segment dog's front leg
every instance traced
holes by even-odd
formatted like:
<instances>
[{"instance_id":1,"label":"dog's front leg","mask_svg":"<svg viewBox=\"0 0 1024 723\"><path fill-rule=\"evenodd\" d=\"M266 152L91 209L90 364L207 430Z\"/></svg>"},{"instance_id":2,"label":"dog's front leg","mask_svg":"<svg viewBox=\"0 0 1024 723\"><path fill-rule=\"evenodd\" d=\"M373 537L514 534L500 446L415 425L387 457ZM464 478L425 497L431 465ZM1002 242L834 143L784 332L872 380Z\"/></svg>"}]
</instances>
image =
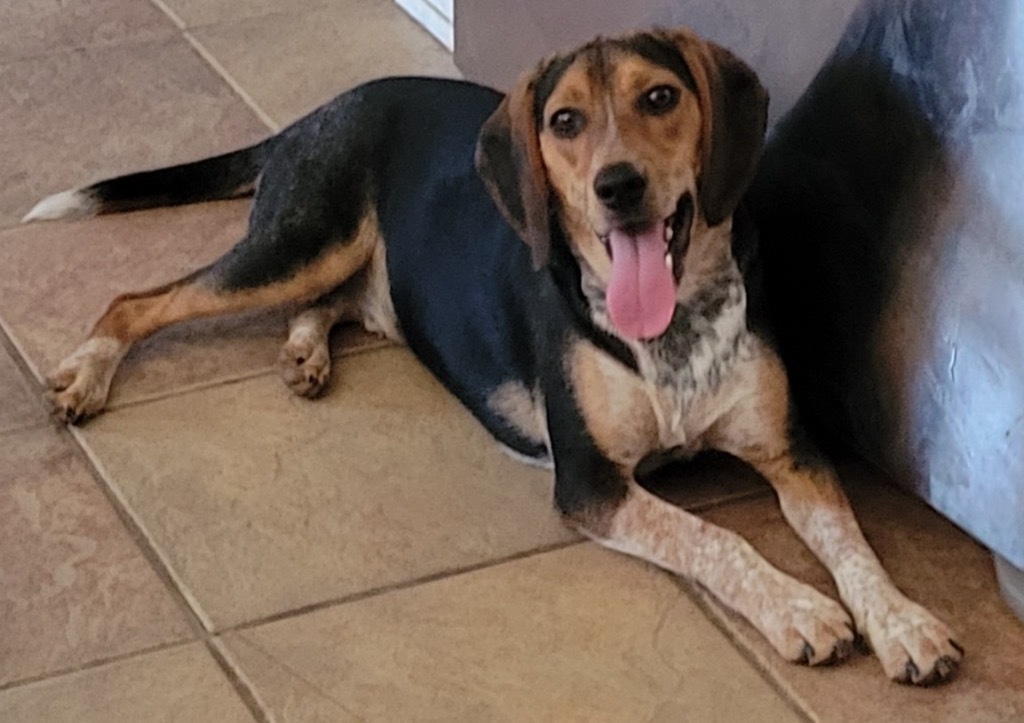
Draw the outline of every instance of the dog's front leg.
<instances>
[{"instance_id":1,"label":"dog's front leg","mask_svg":"<svg viewBox=\"0 0 1024 723\"><path fill-rule=\"evenodd\" d=\"M864 537L835 475L827 462L811 457L798 461L790 452L770 459L751 459L753 466L767 478L777 492L783 513L789 523L832 574L842 599L852 613L858 629L867 639L890 678L899 682L926 685L942 682L955 672L963 653L951 629L920 605L907 598L893 583Z\"/></svg>"},{"instance_id":2,"label":"dog's front leg","mask_svg":"<svg viewBox=\"0 0 1024 723\"><path fill-rule=\"evenodd\" d=\"M657 425L645 394L637 386L636 379L615 361L581 344L569 362L571 383L548 386L546 400L549 435L555 466L555 498L558 508L572 525L604 546L647 560L665 569L698 582L756 626L786 659L814 665L843 659L851 650L854 634L850 617L841 605L772 566L741 536L706 522L644 490L632 476L637 461L657 443Z\"/></svg>"},{"instance_id":3,"label":"dog's front leg","mask_svg":"<svg viewBox=\"0 0 1024 723\"><path fill-rule=\"evenodd\" d=\"M751 366L751 393L715 425L710 443L747 461L769 481L777 493L784 516L798 535L833 575L841 597L853 615L858 631L866 637L891 680L927 686L948 679L957 668L963 652L949 627L898 590L865 539L830 464L805 440L790 415L786 374L776 356L768 351Z\"/></svg>"},{"instance_id":4,"label":"dog's front leg","mask_svg":"<svg viewBox=\"0 0 1024 723\"><path fill-rule=\"evenodd\" d=\"M582 532L606 547L639 557L702 585L721 601L751 622L787 660L813 665L833 663L843 659L851 653L854 635L851 619L841 605L772 566L745 540L735 533L706 522L660 499L629 480L625 493L615 505L610 505L601 513L567 513ZM562 481L556 484L579 484Z\"/></svg>"}]
</instances>

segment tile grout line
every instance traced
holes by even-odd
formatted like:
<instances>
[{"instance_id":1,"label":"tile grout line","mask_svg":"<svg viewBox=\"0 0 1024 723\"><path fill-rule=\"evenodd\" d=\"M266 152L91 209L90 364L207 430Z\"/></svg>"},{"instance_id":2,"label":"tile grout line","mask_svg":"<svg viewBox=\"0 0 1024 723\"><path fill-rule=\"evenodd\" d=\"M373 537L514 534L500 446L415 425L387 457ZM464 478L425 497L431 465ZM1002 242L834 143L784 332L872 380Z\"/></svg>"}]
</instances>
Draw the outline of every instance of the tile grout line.
<instances>
[{"instance_id":1,"label":"tile grout line","mask_svg":"<svg viewBox=\"0 0 1024 723\"><path fill-rule=\"evenodd\" d=\"M770 496L772 492L771 490L755 489L738 492L695 504L682 507L686 512L696 515L725 506Z\"/></svg>"},{"instance_id":2,"label":"tile grout line","mask_svg":"<svg viewBox=\"0 0 1024 723\"><path fill-rule=\"evenodd\" d=\"M150 0L150 3L156 7L160 11L182 32L186 31L187 27L183 19L161 0Z\"/></svg>"},{"instance_id":3,"label":"tile grout line","mask_svg":"<svg viewBox=\"0 0 1024 723\"><path fill-rule=\"evenodd\" d=\"M65 429L74 440L78 449L84 455L102 490L135 541L149 560L152 567L180 604L188 613L190 624L199 637L210 634L213 628L213 624L188 588L175 572L166 555L155 543L121 491L114 483L112 477L87 443L80 429L73 427Z\"/></svg>"},{"instance_id":4,"label":"tile grout line","mask_svg":"<svg viewBox=\"0 0 1024 723\"><path fill-rule=\"evenodd\" d=\"M20 369L29 379L33 380L39 392L43 393L44 376L39 368L34 364L22 345L18 343L17 339L12 330L0 315L0 336L7 342L3 346L9 346L15 353L10 355Z\"/></svg>"},{"instance_id":5,"label":"tile grout line","mask_svg":"<svg viewBox=\"0 0 1024 723\"><path fill-rule=\"evenodd\" d=\"M725 617L725 612L717 607L719 603L710 599L712 593L702 592L699 584L677 576L672 577L682 593L694 604L740 655L759 675L786 703L796 714L809 723L819 723L819 719L810 706L797 692L772 673L769 666L762 656L735 631Z\"/></svg>"},{"instance_id":6,"label":"tile grout line","mask_svg":"<svg viewBox=\"0 0 1024 723\"><path fill-rule=\"evenodd\" d=\"M276 723L271 707L261 697L256 686L244 672L241 666L233 662L228 650L220 638L211 635L204 641L206 648L226 677L233 688L259 723Z\"/></svg>"},{"instance_id":7,"label":"tile grout line","mask_svg":"<svg viewBox=\"0 0 1024 723\"><path fill-rule=\"evenodd\" d=\"M261 368L240 374L225 376L142 395L111 404L103 409L104 413L122 410L217 388L245 382L266 377L279 375L276 365L269 364ZM384 340L347 349L342 349L339 353L331 355L332 365L336 365L340 360L389 348L404 348L388 340Z\"/></svg>"},{"instance_id":8,"label":"tile grout line","mask_svg":"<svg viewBox=\"0 0 1024 723\"><path fill-rule=\"evenodd\" d=\"M200 41L188 30L183 30L183 37L191 44L194 49L229 86L235 93L274 134L278 133L283 126L274 120L255 100ZM151 2L159 3L159 0L151 0Z\"/></svg>"},{"instance_id":9,"label":"tile grout line","mask_svg":"<svg viewBox=\"0 0 1024 723\"><path fill-rule=\"evenodd\" d=\"M575 539L541 546L473 564L448 569L409 580L393 583L314 603L224 628L216 633L217 636L245 631L327 609L362 601L440 581L494 568L538 556L590 543L588 539Z\"/></svg>"},{"instance_id":10,"label":"tile grout line","mask_svg":"<svg viewBox=\"0 0 1024 723\"><path fill-rule=\"evenodd\" d=\"M227 70L217 59L189 30L185 21L162 0L150 0L151 4L166 15L180 30L184 38L200 56L222 79L231 89L274 134L280 131L281 127L255 100Z\"/></svg>"},{"instance_id":11,"label":"tile grout line","mask_svg":"<svg viewBox=\"0 0 1024 723\"><path fill-rule=\"evenodd\" d=\"M176 601L195 637L181 644L201 642L245 707L258 723L274 723L269 709L264 706L251 683L241 675L242 671L235 669L217 646L213 623L190 590L179 577L162 551L150 537L109 474L87 444L79 429L64 429L75 441L80 453L86 457L89 466L101 489L132 538L172 598ZM139 656L145 651L135 651Z\"/></svg>"},{"instance_id":12,"label":"tile grout line","mask_svg":"<svg viewBox=\"0 0 1024 723\"><path fill-rule=\"evenodd\" d=\"M208 390L242 383L262 378L277 375L276 369L272 366L268 365L262 368L236 375L216 378L175 387L171 389L149 393L111 404L103 409L103 414L112 413L119 411L192 394L200 393Z\"/></svg>"},{"instance_id":13,"label":"tile grout line","mask_svg":"<svg viewBox=\"0 0 1024 723\"><path fill-rule=\"evenodd\" d=\"M40 674L10 681L0 684L0 693L22 688L54 679L83 672L139 657L184 647L199 642L195 640L189 639L158 644L150 647L87 661L79 665Z\"/></svg>"}]
</instances>

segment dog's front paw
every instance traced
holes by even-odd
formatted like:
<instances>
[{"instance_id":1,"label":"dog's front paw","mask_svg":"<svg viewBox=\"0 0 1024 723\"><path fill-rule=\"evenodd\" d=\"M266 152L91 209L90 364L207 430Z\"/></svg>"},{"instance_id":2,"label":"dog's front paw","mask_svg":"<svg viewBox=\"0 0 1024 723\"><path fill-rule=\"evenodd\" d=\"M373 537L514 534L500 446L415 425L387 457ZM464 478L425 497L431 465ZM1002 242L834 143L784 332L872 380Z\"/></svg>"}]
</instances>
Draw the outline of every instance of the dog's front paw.
<instances>
[{"instance_id":1,"label":"dog's front paw","mask_svg":"<svg viewBox=\"0 0 1024 723\"><path fill-rule=\"evenodd\" d=\"M852 620L843 606L809 586L790 578L782 585L783 589L764 598L766 608L762 611L759 627L780 655L792 662L814 666L832 664L844 660L852 653L856 636Z\"/></svg>"},{"instance_id":2,"label":"dog's front paw","mask_svg":"<svg viewBox=\"0 0 1024 723\"><path fill-rule=\"evenodd\" d=\"M314 398L320 395L325 389L330 377L331 363L329 346L326 335L296 332L292 334L287 343L282 347L278 360L283 381L296 395L308 398Z\"/></svg>"},{"instance_id":3,"label":"dog's front paw","mask_svg":"<svg viewBox=\"0 0 1024 723\"><path fill-rule=\"evenodd\" d=\"M926 686L942 683L950 679L958 669L964 653L963 649L956 641L953 631L923 607L895 591L888 601L869 610L862 625L864 633L889 678L900 683Z\"/></svg>"},{"instance_id":4,"label":"dog's front paw","mask_svg":"<svg viewBox=\"0 0 1024 723\"><path fill-rule=\"evenodd\" d=\"M61 363L56 371L46 379L47 394L54 417L64 424L77 424L100 412L106 404L113 376L126 347L113 339L95 338L89 340Z\"/></svg>"}]
</instances>

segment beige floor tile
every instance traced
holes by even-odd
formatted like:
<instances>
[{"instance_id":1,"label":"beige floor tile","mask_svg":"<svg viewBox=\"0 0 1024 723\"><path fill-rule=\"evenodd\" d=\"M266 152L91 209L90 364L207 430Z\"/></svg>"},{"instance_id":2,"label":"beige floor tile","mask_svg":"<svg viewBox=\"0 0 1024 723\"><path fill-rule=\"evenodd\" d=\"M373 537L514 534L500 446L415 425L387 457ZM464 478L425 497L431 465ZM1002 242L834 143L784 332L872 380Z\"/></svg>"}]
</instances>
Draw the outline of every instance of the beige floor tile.
<instances>
[{"instance_id":1,"label":"beige floor tile","mask_svg":"<svg viewBox=\"0 0 1024 723\"><path fill-rule=\"evenodd\" d=\"M193 159L256 141L267 132L252 112L180 36L159 41L51 54L38 58L0 64L0 87L6 90L0 109L0 155L5 159L0 174L0 226L14 224L42 196L117 173Z\"/></svg>"},{"instance_id":2,"label":"beige floor tile","mask_svg":"<svg viewBox=\"0 0 1024 723\"><path fill-rule=\"evenodd\" d=\"M235 201L102 217L69 223L34 224L0 233L5 263L0 269L0 314L23 351L42 376L48 373L81 342L111 299L123 292L147 288L170 281L209 262L231 247L245 231L248 201ZM242 377L273 369L280 346L286 338L287 316L282 310L199 321L164 330L140 345L126 359L114 382L110 402L112 406L144 397L216 381ZM380 339L347 326L335 335L335 351L352 350L380 344Z\"/></svg>"},{"instance_id":3,"label":"beige floor tile","mask_svg":"<svg viewBox=\"0 0 1024 723\"><path fill-rule=\"evenodd\" d=\"M0 639L0 685L190 637L190 628L178 607L137 547L69 442L50 427L0 434L0 618L4 627Z\"/></svg>"},{"instance_id":4,"label":"beige floor tile","mask_svg":"<svg viewBox=\"0 0 1024 723\"><path fill-rule=\"evenodd\" d=\"M861 655L833 669L809 669L783 663L753 628L733 614L719 611L722 619L782 685L824 721L858 723L865 721L991 722L1024 720L1024 628L1000 600L989 554L920 501L881 482L878 474L848 463L841 470L865 533L899 587L931 609L958 632L959 642L967 648L967 659L958 677L948 685L932 689L916 689L889 683L874 657ZM760 499L711 509L705 516L745 535L773 564L835 597L837 593L828 575L785 524L773 499Z\"/></svg>"},{"instance_id":5,"label":"beige floor tile","mask_svg":"<svg viewBox=\"0 0 1024 723\"><path fill-rule=\"evenodd\" d=\"M163 0L164 4L189 28L218 23L227 23L279 13L305 12L330 6L337 0ZM369 0L379 5L393 4L393 0Z\"/></svg>"},{"instance_id":6,"label":"beige floor tile","mask_svg":"<svg viewBox=\"0 0 1024 723\"><path fill-rule=\"evenodd\" d=\"M0 346L0 433L33 425L39 425L47 420L41 400L37 399L37 393L32 389L20 370L4 348Z\"/></svg>"},{"instance_id":7,"label":"beige floor tile","mask_svg":"<svg viewBox=\"0 0 1024 723\"><path fill-rule=\"evenodd\" d=\"M135 0L64 0L57 2L50 0L21 0L3 4L3 23L0 27L0 62L13 59L51 53L73 48L93 47L144 41L171 35L177 32L176 26L152 4Z\"/></svg>"},{"instance_id":8,"label":"beige floor tile","mask_svg":"<svg viewBox=\"0 0 1024 723\"><path fill-rule=\"evenodd\" d=\"M649 566L588 543L226 635L231 657L255 686L264 701L281 721L468 721L565 722L794 721L800 719L667 575Z\"/></svg>"},{"instance_id":9,"label":"beige floor tile","mask_svg":"<svg viewBox=\"0 0 1024 723\"><path fill-rule=\"evenodd\" d=\"M185 586L217 629L374 588L492 560L573 538L552 510L549 474L507 459L470 415L403 349L393 348L344 358L337 366L333 390L315 403L293 397L276 379L266 377L115 411L84 427L82 437Z\"/></svg>"},{"instance_id":10,"label":"beige floor tile","mask_svg":"<svg viewBox=\"0 0 1024 723\"><path fill-rule=\"evenodd\" d=\"M327 7L273 14L195 29L194 35L262 109L280 124L289 123L345 90L363 82L384 76L407 74L460 77L450 53L392 3L379 0L338 0Z\"/></svg>"},{"instance_id":11,"label":"beige floor tile","mask_svg":"<svg viewBox=\"0 0 1024 723\"><path fill-rule=\"evenodd\" d=\"M192 644L136 657L6 691L0 693L0 719L7 723L131 723L139 721L150 723L187 723L197 722L240 723L254 719L202 644Z\"/></svg>"}]
</instances>

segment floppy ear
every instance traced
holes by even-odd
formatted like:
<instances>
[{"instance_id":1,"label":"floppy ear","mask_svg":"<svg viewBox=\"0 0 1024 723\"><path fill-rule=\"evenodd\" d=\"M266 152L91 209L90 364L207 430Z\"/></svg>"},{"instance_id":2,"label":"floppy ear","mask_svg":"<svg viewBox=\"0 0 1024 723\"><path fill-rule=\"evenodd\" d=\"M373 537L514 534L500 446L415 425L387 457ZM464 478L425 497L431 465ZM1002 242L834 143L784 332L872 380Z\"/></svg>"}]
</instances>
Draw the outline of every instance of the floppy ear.
<instances>
[{"instance_id":1,"label":"floppy ear","mask_svg":"<svg viewBox=\"0 0 1024 723\"><path fill-rule=\"evenodd\" d=\"M733 213L753 177L763 149L767 118L768 94L751 68L725 48L701 39L687 29L672 31L673 38L690 68L696 84L702 119L701 175L698 181L698 196L701 210L709 227L717 225Z\"/></svg>"},{"instance_id":2,"label":"floppy ear","mask_svg":"<svg viewBox=\"0 0 1024 723\"><path fill-rule=\"evenodd\" d=\"M540 269L547 261L550 243L550 190L541 156L534 104L534 83L537 73L527 73L522 76L513 90L484 124L478 138L475 160L477 170L494 201L512 227L531 249L534 267Z\"/></svg>"}]
</instances>

